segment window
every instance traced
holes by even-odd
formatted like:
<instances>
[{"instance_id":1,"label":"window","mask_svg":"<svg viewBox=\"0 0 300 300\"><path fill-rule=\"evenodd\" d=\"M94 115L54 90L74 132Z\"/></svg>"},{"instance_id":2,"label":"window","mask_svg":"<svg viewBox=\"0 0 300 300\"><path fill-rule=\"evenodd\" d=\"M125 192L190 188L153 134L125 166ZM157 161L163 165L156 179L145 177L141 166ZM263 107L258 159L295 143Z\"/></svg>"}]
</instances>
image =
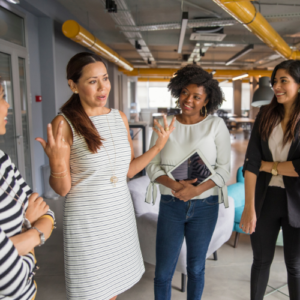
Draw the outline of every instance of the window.
<instances>
[{"instance_id":1,"label":"window","mask_svg":"<svg viewBox=\"0 0 300 300\"><path fill-rule=\"evenodd\" d=\"M250 101L251 103L250 94L250 84L248 83L242 83L242 102L241 109L244 110L250 110Z\"/></svg>"},{"instance_id":2,"label":"window","mask_svg":"<svg viewBox=\"0 0 300 300\"><path fill-rule=\"evenodd\" d=\"M167 107L175 107L175 103L176 99L173 99L167 87L169 82L138 82L137 85L137 101L139 104L141 109L142 108L146 108Z\"/></svg>"},{"instance_id":3,"label":"window","mask_svg":"<svg viewBox=\"0 0 300 300\"><path fill-rule=\"evenodd\" d=\"M10 42L21 46L25 46L24 20L20 17L13 13L7 10L0 6L0 39L3 39Z\"/></svg>"},{"instance_id":4,"label":"window","mask_svg":"<svg viewBox=\"0 0 300 300\"><path fill-rule=\"evenodd\" d=\"M221 82L220 87L224 95L224 99L227 101L223 101L223 103L220 109L228 110L232 111L233 109L233 87L232 83L222 83Z\"/></svg>"}]
</instances>

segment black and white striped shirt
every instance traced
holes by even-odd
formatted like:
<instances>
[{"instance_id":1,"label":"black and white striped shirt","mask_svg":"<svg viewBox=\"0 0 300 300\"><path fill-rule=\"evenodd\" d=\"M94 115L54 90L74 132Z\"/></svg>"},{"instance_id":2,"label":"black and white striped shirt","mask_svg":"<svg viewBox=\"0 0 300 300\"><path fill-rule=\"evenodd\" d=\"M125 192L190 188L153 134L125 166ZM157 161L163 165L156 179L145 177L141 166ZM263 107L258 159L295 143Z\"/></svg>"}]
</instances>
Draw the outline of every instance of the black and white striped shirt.
<instances>
[{"instance_id":1,"label":"black and white striped shirt","mask_svg":"<svg viewBox=\"0 0 300 300\"><path fill-rule=\"evenodd\" d=\"M28 204L28 199L32 192L11 160L9 156L0 150L0 300L13 300L31 300L34 296L36 292L36 287L33 278L33 271L35 267L35 257L31 252L21 257L9 238L21 233L23 220L23 213L22 202L26 211ZM50 210L45 214L54 220L54 213ZM19 200L17 202L14 198Z\"/></svg>"}]
</instances>

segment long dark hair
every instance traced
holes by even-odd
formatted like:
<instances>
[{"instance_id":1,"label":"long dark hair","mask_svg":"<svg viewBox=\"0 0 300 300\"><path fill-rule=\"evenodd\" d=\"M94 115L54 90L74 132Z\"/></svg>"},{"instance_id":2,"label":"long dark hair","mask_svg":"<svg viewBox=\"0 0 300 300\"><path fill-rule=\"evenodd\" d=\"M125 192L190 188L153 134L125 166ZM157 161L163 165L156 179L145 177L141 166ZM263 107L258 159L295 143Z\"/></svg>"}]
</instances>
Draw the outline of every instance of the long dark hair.
<instances>
[{"instance_id":1,"label":"long dark hair","mask_svg":"<svg viewBox=\"0 0 300 300\"><path fill-rule=\"evenodd\" d=\"M270 104L266 106L261 109L260 126L259 128L260 134L263 140L268 140L273 130L284 118L285 113L283 104L277 103L277 98L275 94ZM300 119L300 92L297 98L294 103L290 118L287 124L284 134L283 144L285 145L288 141L292 141L296 136L296 131L297 125ZM300 84L300 60L287 60L277 65L272 72L271 81L273 87L275 78L277 70L281 69L285 70L294 80L298 84Z\"/></svg>"},{"instance_id":2,"label":"long dark hair","mask_svg":"<svg viewBox=\"0 0 300 300\"><path fill-rule=\"evenodd\" d=\"M98 149L102 146L102 142L104 139L102 138L82 106L79 95L74 93L66 103L60 109L63 114L69 119L73 126L77 134L83 137L87 144L88 148L92 153L96 153ZM103 63L107 69L106 63L98 56L94 54L86 52L81 52L72 57L68 63L67 68L67 80L71 79L76 84L82 75L82 71L85 66L92 63L99 62Z\"/></svg>"}]
</instances>

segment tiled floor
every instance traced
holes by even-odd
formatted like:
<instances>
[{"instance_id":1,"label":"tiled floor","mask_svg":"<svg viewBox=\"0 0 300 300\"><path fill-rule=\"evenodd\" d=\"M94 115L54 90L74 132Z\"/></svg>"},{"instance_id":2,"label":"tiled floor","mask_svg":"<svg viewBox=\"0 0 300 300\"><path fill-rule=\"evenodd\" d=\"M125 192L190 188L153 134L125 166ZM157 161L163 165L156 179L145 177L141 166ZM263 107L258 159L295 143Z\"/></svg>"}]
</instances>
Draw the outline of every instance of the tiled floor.
<instances>
[{"instance_id":1,"label":"tiled floor","mask_svg":"<svg viewBox=\"0 0 300 300\"><path fill-rule=\"evenodd\" d=\"M206 266L206 280L204 292L202 300L246 300L250 299L249 292L250 271L252 259L252 254L249 236L245 235L241 235L237 249L232 248L234 236L218 250L218 262L208 258ZM57 227L52 236L43 247L37 248L36 252L39 265L41 267L36 276L36 281L38 285L38 292L36 300L62 300L66 299L64 277L63 254L62 219L63 199L58 200L48 200L48 202L56 214L57 222ZM146 264L146 271L139 283L118 297L118 300L150 300L154 299L153 290L154 266ZM243 163L247 142L243 138L242 133L236 133L236 139L232 138L232 175L228 184L234 183L236 171ZM277 247L275 257L272 266L270 278L269 282L271 286L278 287L282 285L286 282L286 272L284 262L282 247ZM173 281L172 300L182 300L186 299L186 293L180 292L181 274L175 273ZM269 300L289 299L285 296L277 292L265 298ZM139 143L137 140L134 145L139 148ZM286 286L282 291L287 292Z\"/></svg>"}]
</instances>

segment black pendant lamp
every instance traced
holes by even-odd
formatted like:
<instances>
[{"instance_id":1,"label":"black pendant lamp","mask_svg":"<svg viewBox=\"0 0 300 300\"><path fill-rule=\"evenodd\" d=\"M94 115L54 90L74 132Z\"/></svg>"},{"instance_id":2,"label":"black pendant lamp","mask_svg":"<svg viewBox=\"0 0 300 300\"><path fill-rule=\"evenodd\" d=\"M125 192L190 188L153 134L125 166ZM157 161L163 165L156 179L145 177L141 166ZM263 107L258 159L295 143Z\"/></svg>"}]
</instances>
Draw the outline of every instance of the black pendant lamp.
<instances>
[{"instance_id":1,"label":"black pendant lamp","mask_svg":"<svg viewBox=\"0 0 300 300\"><path fill-rule=\"evenodd\" d=\"M274 95L274 91L272 89L270 85L270 78L268 77L262 77L260 78L259 79L259 88L254 92L253 99L251 105L254 107L262 107L260 106L268 105L271 101Z\"/></svg>"}]
</instances>

